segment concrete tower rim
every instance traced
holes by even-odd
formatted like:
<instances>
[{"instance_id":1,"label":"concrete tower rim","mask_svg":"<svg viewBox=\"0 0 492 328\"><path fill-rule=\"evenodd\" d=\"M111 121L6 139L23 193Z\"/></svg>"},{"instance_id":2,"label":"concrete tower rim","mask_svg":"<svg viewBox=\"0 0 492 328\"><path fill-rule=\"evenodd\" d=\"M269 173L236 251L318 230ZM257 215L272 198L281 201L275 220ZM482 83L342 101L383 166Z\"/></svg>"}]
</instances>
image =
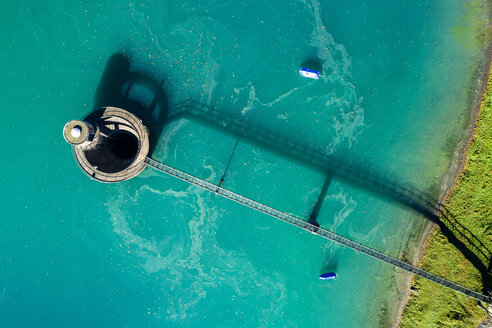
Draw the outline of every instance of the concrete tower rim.
<instances>
[{"instance_id":1,"label":"concrete tower rim","mask_svg":"<svg viewBox=\"0 0 492 328\"><path fill-rule=\"evenodd\" d=\"M138 117L122 108L111 106L108 106L99 108L87 116L82 122L87 122L96 128L99 136L92 143L79 145L73 145L73 150L77 161L82 171L95 180L106 183L113 183L127 180L136 176L144 169L146 165L144 161L149 152L150 145L148 129ZM122 132L128 133L135 137L137 144L135 155L132 160L128 160L128 165L121 170L114 172L105 171L101 169L87 158L87 154L97 148L102 149L109 148L108 144L112 134Z\"/></svg>"}]
</instances>

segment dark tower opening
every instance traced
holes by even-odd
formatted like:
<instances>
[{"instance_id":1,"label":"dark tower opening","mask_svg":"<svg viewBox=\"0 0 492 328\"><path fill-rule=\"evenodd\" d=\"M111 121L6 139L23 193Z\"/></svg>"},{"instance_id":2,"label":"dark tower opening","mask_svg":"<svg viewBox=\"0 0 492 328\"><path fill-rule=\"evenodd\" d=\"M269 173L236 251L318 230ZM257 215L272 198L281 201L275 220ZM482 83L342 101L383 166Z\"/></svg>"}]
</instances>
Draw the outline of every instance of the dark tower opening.
<instances>
[{"instance_id":1,"label":"dark tower opening","mask_svg":"<svg viewBox=\"0 0 492 328\"><path fill-rule=\"evenodd\" d=\"M114 155L120 159L124 160L128 160L133 159L137 155L138 151L138 141L136 137L131 133L122 129L111 134L109 140L109 149Z\"/></svg>"}]
</instances>

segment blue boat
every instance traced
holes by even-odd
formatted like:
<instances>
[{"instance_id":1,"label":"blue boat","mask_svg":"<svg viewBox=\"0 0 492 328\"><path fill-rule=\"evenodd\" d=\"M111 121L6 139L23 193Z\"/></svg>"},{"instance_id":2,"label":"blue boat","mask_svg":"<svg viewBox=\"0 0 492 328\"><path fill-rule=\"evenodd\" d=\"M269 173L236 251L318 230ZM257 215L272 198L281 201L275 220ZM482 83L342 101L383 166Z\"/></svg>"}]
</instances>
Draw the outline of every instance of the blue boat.
<instances>
[{"instance_id":1,"label":"blue boat","mask_svg":"<svg viewBox=\"0 0 492 328\"><path fill-rule=\"evenodd\" d=\"M306 68L300 68L299 71L299 73L301 76L313 79L319 79L320 72L310 69Z\"/></svg>"},{"instance_id":2,"label":"blue boat","mask_svg":"<svg viewBox=\"0 0 492 328\"><path fill-rule=\"evenodd\" d=\"M336 274L333 272L329 272L329 273L322 274L320 277L319 275L319 279L324 280L332 280L336 278Z\"/></svg>"}]
</instances>

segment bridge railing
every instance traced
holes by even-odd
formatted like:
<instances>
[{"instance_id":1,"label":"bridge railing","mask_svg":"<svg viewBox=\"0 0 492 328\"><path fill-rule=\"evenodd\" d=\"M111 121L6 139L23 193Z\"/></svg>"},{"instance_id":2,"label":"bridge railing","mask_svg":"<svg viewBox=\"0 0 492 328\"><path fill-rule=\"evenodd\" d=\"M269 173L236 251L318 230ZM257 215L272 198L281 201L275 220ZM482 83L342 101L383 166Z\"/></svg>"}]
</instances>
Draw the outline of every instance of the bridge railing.
<instances>
[{"instance_id":1,"label":"bridge railing","mask_svg":"<svg viewBox=\"0 0 492 328\"><path fill-rule=\"evenodd\" d=\"M296 226L350 248L400 268L409 272L427 279L484 302L491 304L491 298L426 271L381 252L364 245L351 240L328 230L313 225L291 214L288 214L238 194L186 173L147 157L145 160L146 164L160 171L210 191L241 204Z\"/></svg>"}]
</instances>

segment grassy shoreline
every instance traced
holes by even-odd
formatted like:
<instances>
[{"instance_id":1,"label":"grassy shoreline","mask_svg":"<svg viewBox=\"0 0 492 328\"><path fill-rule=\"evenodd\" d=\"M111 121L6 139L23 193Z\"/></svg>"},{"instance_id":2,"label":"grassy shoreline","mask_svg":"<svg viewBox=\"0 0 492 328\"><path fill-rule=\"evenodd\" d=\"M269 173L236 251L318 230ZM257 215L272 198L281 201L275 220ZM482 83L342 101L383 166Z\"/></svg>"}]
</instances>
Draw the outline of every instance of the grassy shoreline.
<instances>
[{"instance_id":1,"label":"grassy shoreline","mask_svg":"<svg viewBox=\"0 0 492 328\"><path fill-rule=\"evenodd\" d=\"M473 136L466 151L466 160L457 180L445 202L448 209L490 249L492 249L492 189L492 134L490 130L492 123L492 70L489 70L488 80L478 114ZM476 301L465 296L418 277L413 277L411 287L412 292L403 312L399 327L403 328L412 327L475 327L487 317L484 310L478 307ZM435 228L431 234L419 267L437 274L480 292L483 288L481 276L477 269L465 259L463 255L441 235L439 229Z\"/></svg>"}]
</instances>

